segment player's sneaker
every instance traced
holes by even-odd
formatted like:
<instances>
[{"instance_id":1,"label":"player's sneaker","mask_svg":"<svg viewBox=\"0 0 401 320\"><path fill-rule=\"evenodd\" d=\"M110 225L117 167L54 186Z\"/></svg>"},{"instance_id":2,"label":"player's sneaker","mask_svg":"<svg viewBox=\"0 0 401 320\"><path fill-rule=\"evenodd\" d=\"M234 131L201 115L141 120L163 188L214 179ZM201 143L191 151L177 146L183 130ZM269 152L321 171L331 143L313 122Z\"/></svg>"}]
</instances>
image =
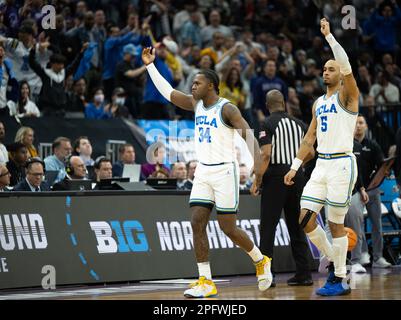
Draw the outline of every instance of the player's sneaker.
<instances>
[{"instance_id":1,"label":"player's sneaker","mask_svg":"<svg viewBox=\"0 0 401 320\"><path fill-rule=\"evenodd\" d=\"M316 291L317 296L318 295L325 296L337 296L349 294L351 291L351 289L347 280L347 279L340 278L335 276L333 280L329 281L327 281L325 285L321 288Z\"/></svg>"},{"instance_id":2,"label":"player's sneaker","mask_svg":"<svg viewBox=\"0 0 401 320\"><path fill-rule=\"evenodd\" d=\"M204 298L217 296L217 289L213 281L209 280L202 276L199 280L189 285L191 287L184 292L184 296L188 298Z\"/></svg>"},{"instance_id":3,"label":"player's sneaker","mask_svg":"<svg viewBox=\"0 0 401 320\"><path fill-rule=\"evenodd\" d=\"M258 287L260 291L264 291L268 289L271 286L273 278L271 271L271 261L272 259L264 255L262 260L256 263L255 264L256 270L256 274L258 281Z\"/></svg>"}]
</instances>

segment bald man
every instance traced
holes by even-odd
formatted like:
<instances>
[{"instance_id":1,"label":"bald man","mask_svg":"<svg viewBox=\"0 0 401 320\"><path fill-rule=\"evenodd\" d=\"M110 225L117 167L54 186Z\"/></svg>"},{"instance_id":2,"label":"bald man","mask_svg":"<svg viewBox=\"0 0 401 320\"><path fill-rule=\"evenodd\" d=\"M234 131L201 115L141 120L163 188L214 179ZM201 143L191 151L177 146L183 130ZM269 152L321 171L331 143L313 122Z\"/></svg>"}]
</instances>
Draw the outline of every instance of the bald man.
<instances>
[{"instance_id":1,"label":"bald man","mask_svg":"<svg viewBox=\"0 0 401 320\"><path fill-rule=\"evenodd\" d=\"M61 181L55 184L52 189L55 191L70 190L67 180L82 180L86 178L86 176L87 172L86 167L82 159L78 156L72 156L66 159L66 177Z\"/></svg>"},{"instance_id":2,"label":"bald man","mask_svg":"<svg viewBox=\"0 0 401 320\"><path fill-rule=\"evenodd\" d=\"M263 254L272 257L273 253L276 229L283 210L291 240L291 246L292 254L296 264L296 275L287 281L287 285L298 286L308 286L313 284L310 268L311 256L304 232L298 223L300 207L300 199L305 180L303 172L298 172L294 185L290 186L285 185L283 179L290 168L293 159L296 155L303 137L306 132L306 125L299 120L287 114L285 106L284 96L277 90L271 90L266 95L266 106L270 115L265 121L261 128L259 139L263 162L262 169L264 173L262 182L261 201L261 229L260 249ZM253 193L259 187L254 183L251 189Z\"/></svg>"}]
</instances>

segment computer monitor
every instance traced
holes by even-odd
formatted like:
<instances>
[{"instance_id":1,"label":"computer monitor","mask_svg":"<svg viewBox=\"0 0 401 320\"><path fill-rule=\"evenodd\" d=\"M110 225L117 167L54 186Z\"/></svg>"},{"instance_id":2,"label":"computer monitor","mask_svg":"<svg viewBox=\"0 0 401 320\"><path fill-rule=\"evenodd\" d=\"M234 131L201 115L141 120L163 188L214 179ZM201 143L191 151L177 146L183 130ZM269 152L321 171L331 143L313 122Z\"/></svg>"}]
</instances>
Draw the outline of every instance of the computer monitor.
<instances>
[{"instance_id":1,"label":"computer monitor","mask_svg":"<svg viewBox=\"0 0 401 320\"><path fill-rule=\"evenodd\" d=\"M97 189L100 190L121 190L121 188L115 183L118 182L129 182L130 178L115 177L113 178L100 180L97 184Z\"/></svg>"},{"instance_id":2,"label":"computer monitor","mask_svg":"<svg viewBox=\"0 0 401 320\"><path fill-rule=\"evenodd\" d=\"M123 170L122 177L126 178L126 177L130 178L130 182L139 182L140 178L141 169L141 165L137 164L124 164Z\"/></svg>"},{"instance_id":3,"label":"computer monitor","mask_svg":"<svg viewBox=\"0 0 401 320\"><path fill-rule=\"evenodd\" d=\"M70 180L64 180L66 181L67 189L70 190L77 190L81 191L88 190L92 190L92 182L91 180L83 179L74 179Z\"/></svg>"},{"instance_id":4,"label":"computer monitor","mask_svg":"<svg viewBox=\"0 0 401 320\"><path fill-rule=\"evenodd\" d=\"M177 189L177 179L171 178L149 178L146 180L148 185L156 189Z\"/></svg>"}]
</instances>

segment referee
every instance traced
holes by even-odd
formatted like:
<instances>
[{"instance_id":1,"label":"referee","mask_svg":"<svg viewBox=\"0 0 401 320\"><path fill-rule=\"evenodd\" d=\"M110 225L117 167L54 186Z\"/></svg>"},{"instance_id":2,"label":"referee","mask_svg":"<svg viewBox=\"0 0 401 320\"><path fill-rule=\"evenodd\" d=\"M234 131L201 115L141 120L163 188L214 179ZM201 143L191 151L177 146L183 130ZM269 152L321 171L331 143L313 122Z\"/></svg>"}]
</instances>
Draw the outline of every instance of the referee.
<instances>
[{"instance_id":1,"label":"referee","mask_svg":"<svg viewBox=\"0 0 401 320\"><path fill-rule=\"evenodd\" d=\"M285 186L283 178L288 171L296 155L307 128L303 122L288 115L285 111L285 104L283 95L277 90L271 90L266 95L266 105L270 113L259 133L259 140L262 154L264 174L262 181L260 245L261 253L273 258L273 250L276 230L283 208L291 242L292 254L296 264L296 275L287 281L288 285L308 286L313 284L309 262L311 258L310 250L306 240L305 234L298 222L300 209L300 199L305 182L305 178L302 170L298 171L292 186ZM255 194L258 186L254 185L251 193Z\"/></svg>"}]
</instances>

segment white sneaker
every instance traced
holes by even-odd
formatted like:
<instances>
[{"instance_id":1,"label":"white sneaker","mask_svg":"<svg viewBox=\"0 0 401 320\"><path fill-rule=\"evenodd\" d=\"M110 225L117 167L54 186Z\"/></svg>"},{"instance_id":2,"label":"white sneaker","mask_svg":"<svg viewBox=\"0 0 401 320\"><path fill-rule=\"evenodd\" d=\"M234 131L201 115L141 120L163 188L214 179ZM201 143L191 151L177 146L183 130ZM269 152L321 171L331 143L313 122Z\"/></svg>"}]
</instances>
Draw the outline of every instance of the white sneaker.
<instances>
[{"instance_id":1,"label":"white sneaker","mask_svg":"<svg viewBox=\"0 0 401 320\"><path fill-rule=\"evenodd\" d=\"M391 267L391 264L382 257L380 258L376 261L373 262L372 267L375 268L387 268Z\"/></svg>"},{"instance_id":2,"label":"white sneaker","mask_svg":"<svg viewBox=\"0 0 401 320\"><path fill-rule=\"evenodd\" d=\"M360 263L362 265L366 265L370 263L370 256L368 252L364 252L361 254Z\"/></svg>"},{"instance_id":3,"label":"white sneaker","mask_svg":"<svg viewBox=\"0 0 401 320\"><path fill-rule=\"evenodd\" d=\"M318 272L321 273L326 274L328 271L328 267L330 263L329 259L324 255L323 254L320 258L320 264L319 262Z\"/></svg>"},{"instance_id":4,"label":"white sneaker","mask_svg":"<svg viewBox=\"0 0 401 320\"><path fill-rule=\"evenodd\" d=\"M364 273L368 272L366 270L361 264L357 263L351 266L351 273Z\"/></svg>"},{"instance_id":5,"label":"white sneaker","mask_svg":"<svg viewBox=\"0 0 401 320\"><path fill-rule=\"evenodd\" d=\"M184 296L188 298L202 298L213 297L217 295L217 290L215 285L213 281L209 280L202 276L199 280L189 285L191 287L184 292Z\"/></svg>"},{"instance_id":6,"label":"white sneaker","mask_svg":"<svg viewBox=\"0 0 401 320\"><path fill-rule=\"evenodd\" d=\"M266 256L262 256L265 258L259 262L255 264L256 270L256 274L258 281L258 287L260 291L264 291L268 289L271 285L273 278L271 271L271 261L272 259Z\"/></svg>"}]
</instances>

